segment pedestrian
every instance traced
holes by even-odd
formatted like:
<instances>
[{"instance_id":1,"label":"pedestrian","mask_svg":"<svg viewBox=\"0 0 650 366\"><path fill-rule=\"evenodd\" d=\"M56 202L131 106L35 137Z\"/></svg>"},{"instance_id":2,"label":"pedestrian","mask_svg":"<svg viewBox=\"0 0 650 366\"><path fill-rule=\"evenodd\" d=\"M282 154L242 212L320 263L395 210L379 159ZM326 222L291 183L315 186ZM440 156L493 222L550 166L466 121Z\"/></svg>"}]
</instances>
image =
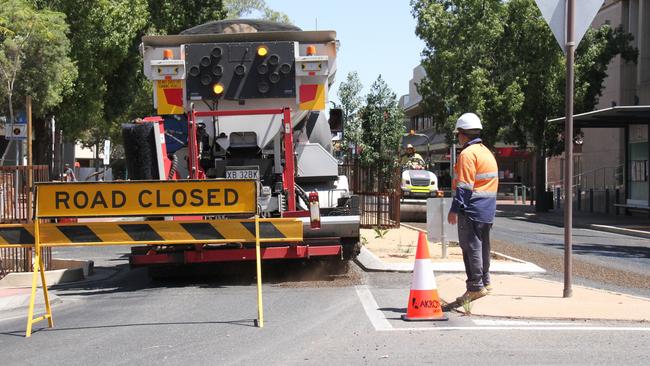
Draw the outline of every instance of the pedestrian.
<instances>
[{"instance_id":1,"label":"pedestrian","mask_svg":"<svg viewBox=\"0 0 650 366\"><path fill-rule=\"evenodd\" d=\"M454 169L456 173L452 183L452 188L455 192L451 208L448 214L448 222L453 225L458 224L458 235L467 277L466 286L467 291L456 300L460 303L475 300L488 294L492 289L489 275L490 261L490 241L489 237L496 210L496 200L498 184L498 169L496 161L491 151L484 146L480 137L482 125L478 116L473 113L465 113L457 120L455 132L462 149Z\"/></svg>"},{"instance_id":2,"label":"pedestrian","mask_svg":"<svg viewBox=\"0 0 650 366\"><path fill-rule=\"evenodd\" d=\"M76 178L74 171L70 166L70 165L66 163L64 166L65 167L64 172L64 181L69 182L75 182L77 181Z\"/></svg>"}]
</instances>

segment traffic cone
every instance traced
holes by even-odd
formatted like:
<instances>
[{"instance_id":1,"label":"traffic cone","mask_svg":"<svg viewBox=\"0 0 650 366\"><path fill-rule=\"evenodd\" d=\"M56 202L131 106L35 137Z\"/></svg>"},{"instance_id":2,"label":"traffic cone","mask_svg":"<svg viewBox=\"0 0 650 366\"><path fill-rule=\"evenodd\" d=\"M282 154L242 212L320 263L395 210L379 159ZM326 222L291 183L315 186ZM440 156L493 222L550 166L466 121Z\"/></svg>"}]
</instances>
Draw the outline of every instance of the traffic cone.
<instances>
[{"instance_id":1,"label":"traffic cone","mask_svg":"<svg viewBox=\"0 0 650 366\"><path fill-rule=\"evenodd\" d=\"M442 309L435 278L427 241L425 233L420 232L419 236L412 281L407 310L406 314L402 315L402 319L407 321L428 320L448 320Z\"/></svg>"}]
</instances>

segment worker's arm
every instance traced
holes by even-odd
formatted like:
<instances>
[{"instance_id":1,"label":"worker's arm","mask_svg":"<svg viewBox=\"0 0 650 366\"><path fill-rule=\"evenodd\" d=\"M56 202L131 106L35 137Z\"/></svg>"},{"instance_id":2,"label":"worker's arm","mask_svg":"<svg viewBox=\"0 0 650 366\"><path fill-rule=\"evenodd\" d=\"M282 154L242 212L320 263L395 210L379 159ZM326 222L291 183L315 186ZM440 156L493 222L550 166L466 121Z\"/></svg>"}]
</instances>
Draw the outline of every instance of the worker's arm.
<instances>
[{"instance_id":1,"label":"worker's arm","mask_svg":"<svg viewBox=\"0 0 650 366\"><path fill-rule=\"evenodd\" d=\"M458 169L457 170L455 193L450 211L456 214L463 211L468 205L471 198L475 182L476 168L475 159L473 155L469 154L460 154L457 164Z\"/></svg>"}]
</instances>

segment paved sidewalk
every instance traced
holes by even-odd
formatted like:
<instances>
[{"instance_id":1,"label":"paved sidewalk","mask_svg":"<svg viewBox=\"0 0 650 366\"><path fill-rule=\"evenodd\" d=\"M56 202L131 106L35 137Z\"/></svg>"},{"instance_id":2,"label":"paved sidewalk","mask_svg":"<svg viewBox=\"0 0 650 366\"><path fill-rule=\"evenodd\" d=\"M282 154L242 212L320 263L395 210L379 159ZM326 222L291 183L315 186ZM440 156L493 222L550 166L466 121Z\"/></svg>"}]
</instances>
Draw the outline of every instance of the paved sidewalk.
<instances>
[{"instance_id":1,"label":"paved sidewalk","mask_svg":"<svg viewBox=\"0 0 650 366\"><path fill-rule=\"evenodd\" d=\"M472 315L534 319L593 319L650 322L650 299L586 287L573 285L573 297L563 298L563 283L538 277L544 271L534 264L514 259L501 263L500 267L491 272L494 289L491 294L472 303L470 311ZM446 302L450 303L465 292L465 276L463 263L440 262L434 259L434 270L440 295ZM395 262L385 262L364 247L357 260L363 268L376 271L397 272L412 271L413 266L412 259ZM461 306L457 311L466 312ZM413 236L418 234L413 230Z\"/></svg>"}]
</instances>

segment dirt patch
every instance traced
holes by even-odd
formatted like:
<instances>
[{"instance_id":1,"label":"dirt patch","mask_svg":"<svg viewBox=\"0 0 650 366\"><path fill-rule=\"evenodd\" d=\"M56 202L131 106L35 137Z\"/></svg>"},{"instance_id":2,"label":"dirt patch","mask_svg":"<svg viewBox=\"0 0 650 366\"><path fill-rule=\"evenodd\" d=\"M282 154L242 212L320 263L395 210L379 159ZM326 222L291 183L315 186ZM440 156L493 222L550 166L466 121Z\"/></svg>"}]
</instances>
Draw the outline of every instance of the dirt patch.
<instances>
[{"instance_id":1,"label":"dirt patch","mask_svg":"<svg viewBox=\"0 0 650 366\"><path fill-rule=\"evenodd\" d=\"M307 263L301 268L294 268L293 270L285 272L281 278L276 278L276 283L272 286L287 288L314 288L337 287L348 287L363 284L363 276L358 266L351 262L341 261L337 262L324 260L325 261L312 261Z\"/></svg>"},{"instance_id":2,"label":"dirt patch","mask_svg":"<svg viewBox=\"0 0 650 366\"><path fill-rule=\"evenodd\" d=\"M419 232L416 230L402 226L397 229L380 230L378 229L361 229L361 238L362 244L374 254L382 260L386 262L414 262ZM446 261L462 261L462 254L461 250L456 243L449 243L447 247L447 257L442 259L442 245L439 243L433 243L429 242L429 252L433 261L445 262Z\"/></svg>"}]
</instances>

